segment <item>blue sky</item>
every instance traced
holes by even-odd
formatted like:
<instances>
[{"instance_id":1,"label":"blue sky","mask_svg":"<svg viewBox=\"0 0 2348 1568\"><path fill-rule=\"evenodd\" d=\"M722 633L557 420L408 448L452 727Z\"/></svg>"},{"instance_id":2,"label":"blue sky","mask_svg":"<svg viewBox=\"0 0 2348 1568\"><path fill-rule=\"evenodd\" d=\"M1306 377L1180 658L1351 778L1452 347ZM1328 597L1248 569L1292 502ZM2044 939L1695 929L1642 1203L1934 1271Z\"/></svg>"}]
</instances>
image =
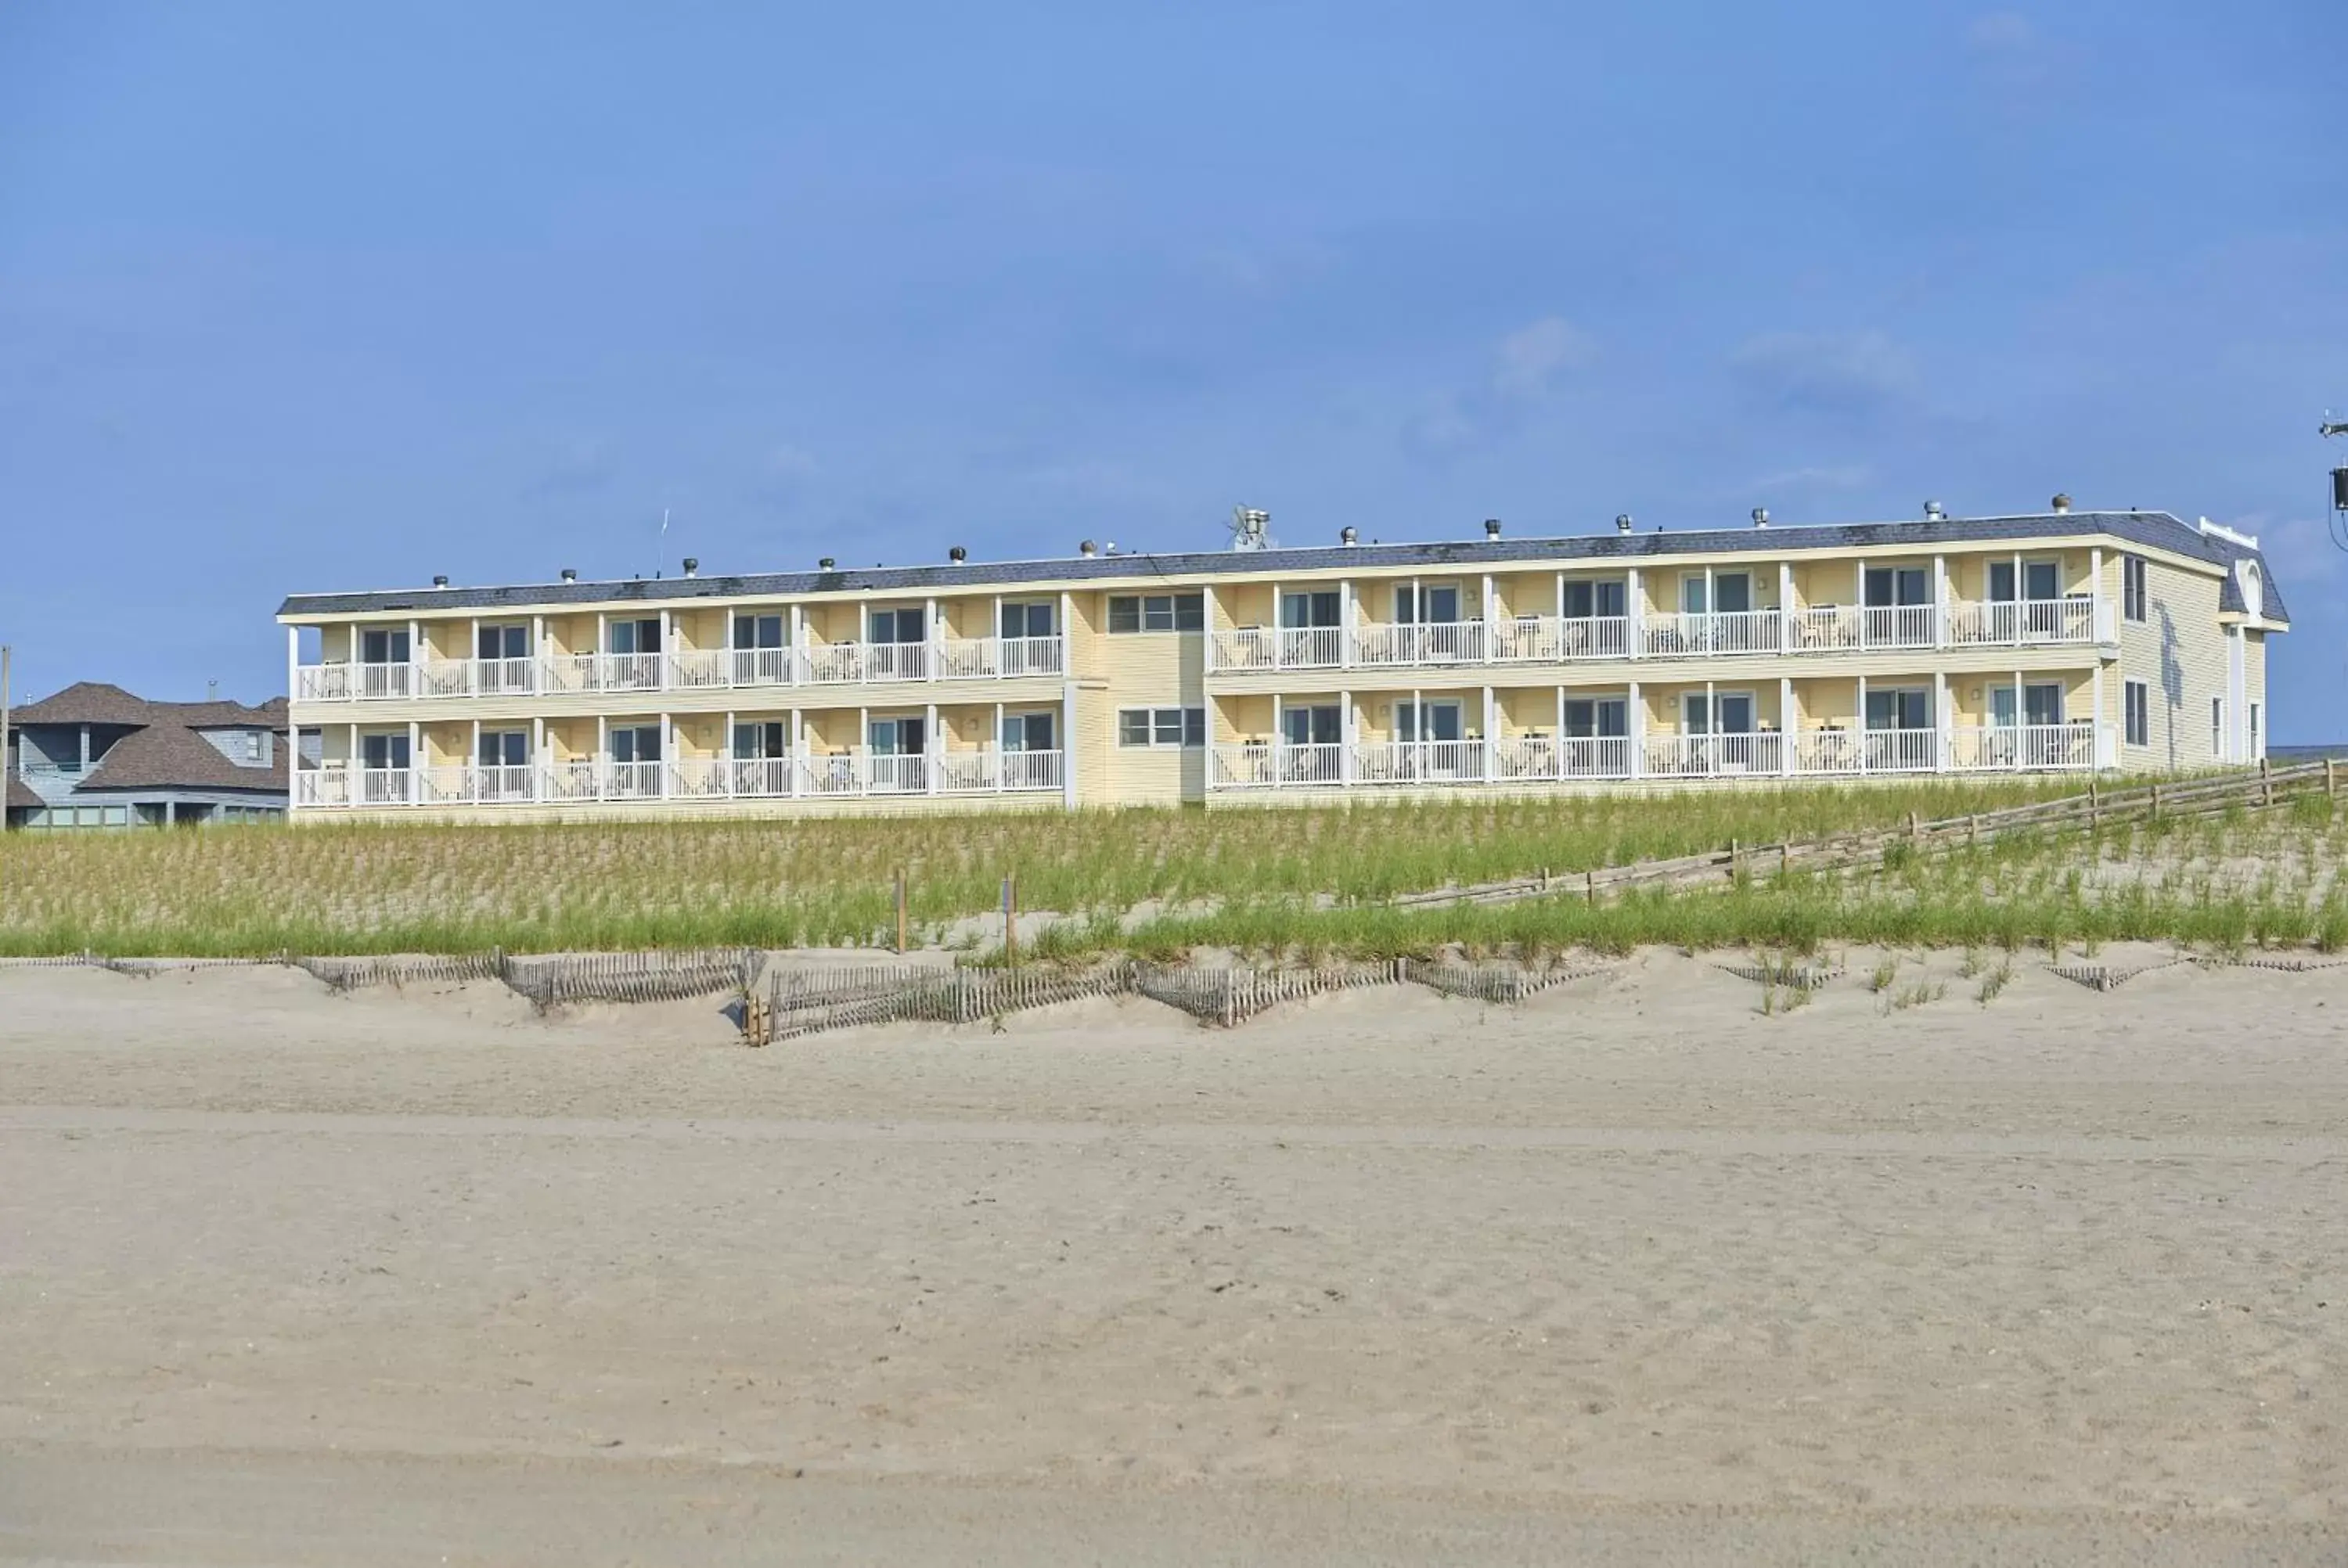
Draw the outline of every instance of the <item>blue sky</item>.
<instances>
[{"instance_id":1,"label":"blue sky","mask_svg":"<svg viewBox=\"0 0 2348 1568\"><path fill-rule=\"evenodd\" d=\"M2261 535L2299 620L2275 658L2272 733L2281 742L2348 737L2348 692L2323 476L2348 450L2313 429L2326 405L2348 410L2348 7L2321 0L1988 6L1928 4L1304 5L176 5L17 0L0 10L0 629L17 646L19 696L91 677L170 697L281 692L283 641L268 617L286 590L647 573L693 553L712 571L871 561L1056 555L1086 536L1140 549L1219 546L1232 505L1266 506L1283 542L1463 537L1496 515L1515 533L1597 531L1622 510L1674 528L1738 521L1757 503L1786 522L2032 509L2050 496L2209 516Z\"/></svg>"}]
</instances>

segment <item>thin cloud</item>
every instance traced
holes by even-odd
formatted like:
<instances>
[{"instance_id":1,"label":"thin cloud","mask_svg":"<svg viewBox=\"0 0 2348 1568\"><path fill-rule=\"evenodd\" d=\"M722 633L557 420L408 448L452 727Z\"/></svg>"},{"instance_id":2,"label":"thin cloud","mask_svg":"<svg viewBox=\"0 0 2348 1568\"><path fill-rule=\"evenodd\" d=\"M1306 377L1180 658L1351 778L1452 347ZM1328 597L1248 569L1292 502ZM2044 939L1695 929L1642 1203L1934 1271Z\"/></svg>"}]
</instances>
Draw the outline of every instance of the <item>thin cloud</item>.
<instances>
[{"instance_id":1,"label":"thin cloud","mask_svg":"<svg viewBox=\"0 0 2348 1568\"><path fill-rule=\"evenodd\" d=\"M1509 432L1534 407L1555 393L1563 377L1591 362L1595 354L1594 340L1562 316L1548 314L1505 334L1492 346L1484 379L1470 386L1437 391L1404 423L1400 435L1406 448L1426 458L1446 459Z\"/></svg>"},{"instance_id":2,"label":"thin cloud","mask_svg":"<svg viewBox=\"0 0 2348 1568\"><path fill-rule=\"evenodd\" d=\"M1749 397L1766 406L1847 416L1877 414L1914 402L1921 381L1916 366L1905 350L1880 333L1815 333L1779 332L1757 335L1738 347L1729 357L1729 369Z\"/></svg>"},{"instance_id":3,"label":"thin cloud","mask_svg":"<svg viewBox=\"0 0 2348 1568\"><path fill-rule=\"evenodd\" d=\"M521 493L529 498L559 498L586 495L607 487L616 469L608 444L600 438L573 436L558 441L551 456L524 486Z\"/></svg>"},{"instance_id":4,"label":"thin cloud","mask_svg":"<svg viewBox=\"0 0 2348 1568\"><path fill-rule=\"evenodd\" d=\"M1595 349L1589 336L1560 316L1543 316L1503 338L1496 350L1492 378L1495 390L1505 398L1529 399L1546 395L1559 374L1588 364Z\"/></svg>"},{"instance_id":5,"label":"thin cloud","mask_svg":"<svg viewBox=\"0 0 2348 1568\"><path fill-rule=\"evenodd\" d=\"M1747 480L1746 488L1754 492L1806 488L1843 491L1861 488L1870 482L1873 477L1871 468L1863 465L1807 466Z\"/></svg>"}]
</instances>

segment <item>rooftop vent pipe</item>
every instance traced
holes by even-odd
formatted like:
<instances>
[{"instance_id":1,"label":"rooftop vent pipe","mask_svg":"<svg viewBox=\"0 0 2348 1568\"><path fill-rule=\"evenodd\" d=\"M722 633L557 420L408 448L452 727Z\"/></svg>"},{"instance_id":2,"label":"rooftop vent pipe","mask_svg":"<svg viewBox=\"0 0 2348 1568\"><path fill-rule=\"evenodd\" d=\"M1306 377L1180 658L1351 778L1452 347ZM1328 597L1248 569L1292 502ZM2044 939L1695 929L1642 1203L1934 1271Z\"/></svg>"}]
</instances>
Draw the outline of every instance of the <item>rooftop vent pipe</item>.
<instances>
[{"instance_id":1,"label":"rooftop vent pipe","mask_svg":"<svg viewBox=\"0 0 2348 1568\"><path fill-rule=\"evenodd\" d=\"M1941 505L1936 500L1928 499L1924 505L1924 518L1928 521L1941 521L1945 519L1946 514Z\"/></svg>"},{"instance_id":2,"label":"rooftop vent pipe","mask_svg":"<svg viewBox=\"0 0 2348 1568\"><path fill-rule=\"evenodd\" d=\"M445 575L436 575L432 579L432 584L435 589L446 589L449 585L449 578Z\"/></svg>"},{"instance_id":3,"label":"rooftop vent pipe","mask_svg":"<svg viewBox=\"0 0 2348 1568\"><path fill-rule=\"evenodd\" d=\"M819 568L824 571L832 571L835 567L835 559L830 557L819 558Z\"/></svg>"},{"instance_id":4,"label":"rooftop vent pipe","mask_svg":"<svg viewBox=\"0 0 2348 1568\"><path fill-rule=\"evenodd\" d=\"M561 581L565 583L575 583L578 579L578 574L576 569L567 568L561 569L559 576Z\"/></svg>"},{"instance_id":5,"label":"rooftop vent pipe","mask_svg":"<svg viewBox=\"0 0 2348 1568\"><path fill-rule=\"evenodd\" d=\"M1766 507L1757 507L1752 509L1751 514L1752 525L1756 529L1768 528L1769 517Z\"/></svg>"},{"instance_id":6,"label":"rooftop vent pipe","mask_svg":"<svg viewBox=\"0 0 2348 1568\"><path fill-rule=\"evenodd\" d=\"M1496 541L1500 538L1502 530L1501 519L1488 518L1484 521L1484 528L1488 541Z\"/></svg>"},{"instance_id":7,"label":"rooftop vent pipe","mask_svg":"<svg viewBox=\"0 0 2348 1568\"><path fill-rule=\"evenodd\" d=\"M1342 546L1352 547L1358 545L1358 532L1354 527L1348 526L1342 528L1340 537Z\"/></svg>"},{"instance_id":8,"label":"rooftop vent pipe","mask_svg":"<svg viewBox=\"0 0 2348 1568\"><path fill-rule=\"evenodd\" d=\"M965 561L967 558L967 553L964 548L957 545L950 548L949 552L949 559L952 563L960 564Z\"/></svg>"},{"instance_id":9,"label":"rooftop vent pipe","mask_svg":"<svg viewBox=\"0 0 2348 1568\"><path fill-rule=\"evenodd\" d=\"M699 563L697 558L685 558L683 561L684 575L687 578L693 578L697 576Z\"/></svg>"},{"instance_id":10,"label":"rooftop vent pipe","mask_svg":"<svg viewBox=\"0 0 2348 1568\"><path fill-rule=\"evenodd\" d=\"M2069 513L2072 503L2071 498L2067 494L2058 493L2051 498L2052 511L2058 515Z\"/></svg>"},{"instance_id":11,"label":"rooftop vent pipe","mask_svg":"<svg viewBox=\"0 0 2348 1568\"><path fill-rule=\"evenodd\" d=\"M1097 553L1097 548L1094 541L1088 539L1081 540L1078 548L1080 559L1094 559Z\"/></svg>"},{"instance_id":12,"label":"rooftop vent pipe","mask_svg":"<svg viewBox=\"0 0 2348 1568\"><path fill-rule=\"evenodd\" d=\"M1619 532L1627 535L1632 530L1633 519L1630 514L1620 514L1615 520L1615 525Z\"/></svg>"}]
</instances>

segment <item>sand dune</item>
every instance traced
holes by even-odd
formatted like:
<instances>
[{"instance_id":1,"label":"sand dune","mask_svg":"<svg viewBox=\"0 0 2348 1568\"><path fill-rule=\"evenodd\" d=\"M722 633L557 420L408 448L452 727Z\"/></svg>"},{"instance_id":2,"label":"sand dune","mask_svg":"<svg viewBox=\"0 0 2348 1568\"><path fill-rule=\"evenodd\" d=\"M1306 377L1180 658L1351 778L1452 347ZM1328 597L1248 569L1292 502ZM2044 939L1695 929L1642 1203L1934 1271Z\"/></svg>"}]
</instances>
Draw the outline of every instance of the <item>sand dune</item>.
<instances>
[{"instance_id":1,"label":"sand dune","mask_svg":"<svg viewBox=\"0 0 2348 1568\"><path fill-rule=\"evenodd\" d=\"M1512 1011L1398 989L1323 999L1224 1034L1138 999L1014 1016L1004 1032L900 1027L747 1051L711 1003L539 1017L493 984L335 998L299 973L223 971L143 979L83 970L0 970L0 1554L88 1561L412 1562L424 1543L459 1561L1549 1561L1563 1554L1699 1561L2337 1561L2347 1548L2348 1078L2333 1010L2348 1008L2348 975L2153 970L2103 996L2029 967L1987 1008L1935 957L1948 998L1892 1013L1861 984L1872 955L1804 1009L1763 1018L1757 988L1701 960L1652 953Z\"/></svg>"}]
</instances>

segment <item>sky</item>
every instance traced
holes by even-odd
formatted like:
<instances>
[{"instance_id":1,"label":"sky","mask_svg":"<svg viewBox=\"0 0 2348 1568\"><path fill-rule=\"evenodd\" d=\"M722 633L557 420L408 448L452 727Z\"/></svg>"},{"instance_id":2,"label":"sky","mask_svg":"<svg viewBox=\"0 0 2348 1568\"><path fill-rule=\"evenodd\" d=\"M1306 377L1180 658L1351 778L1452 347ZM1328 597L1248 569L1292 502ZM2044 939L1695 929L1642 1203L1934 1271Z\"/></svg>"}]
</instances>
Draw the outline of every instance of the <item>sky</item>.
<instances>
[{"instance_id":1,"label":"sky","mask_svg":"<svg viewBox=\"0 0 2348 1568\"><path fill-rule=\"evenodd\" d=\"M13 0L0 5L0 639L15 646L17 698L95 678L164 699L281 693L286 592L675 572L804 569L823 555L887 564L1068 554L1086 537L1136 549L1220 548L1233 506L1265 507L1283 544L1467 538L1495 516L1515 535L1740 525L1756 504L1783 524L2037 510L2059 489L2085 507L2163 509L2259 534L2297 620L2271 661L2273 740L2348 740L2347 559L2330 543L2324 409L2348 410L2348 7L2331 0L2094 0L2010 9L1921 0L1691 5L1027 5L170 4Z\"/></svg>"}]
</instances>

